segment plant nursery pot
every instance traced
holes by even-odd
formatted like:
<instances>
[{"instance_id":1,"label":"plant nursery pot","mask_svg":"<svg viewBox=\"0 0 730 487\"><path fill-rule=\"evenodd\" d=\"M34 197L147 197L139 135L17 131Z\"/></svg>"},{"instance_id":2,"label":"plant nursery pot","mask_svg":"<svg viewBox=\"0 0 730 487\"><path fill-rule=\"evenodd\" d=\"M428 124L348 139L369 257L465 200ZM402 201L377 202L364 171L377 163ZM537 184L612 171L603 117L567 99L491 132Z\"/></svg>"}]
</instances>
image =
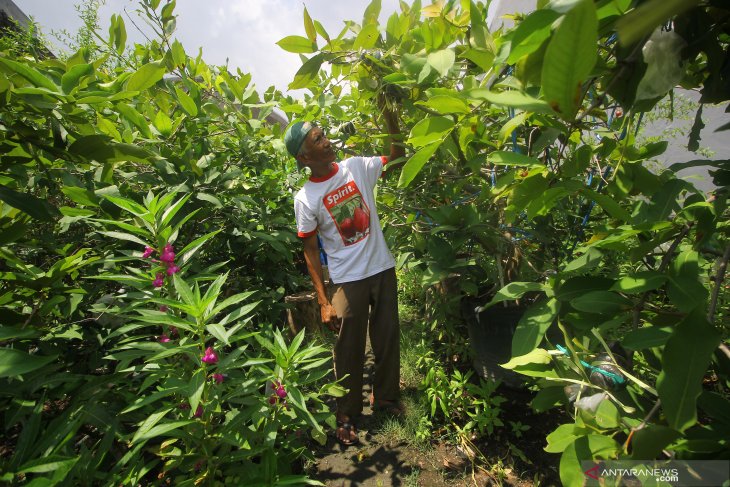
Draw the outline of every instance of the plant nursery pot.
<instances>
[{"instance_id":1,"label":"plant nursery pot","mask_svg":"<svg viewBox=\"0 0 730 487\"><path fill-rule=\"evenodd\" d=\"M500 380L506 385L519 388L525 386L524 377L510 370L503 368L499 365L509 361L511 357L512 340L518 323L526 308L514 306L504 307L499 304L478 313L473 310L471 318L467 320L470 343L473 357L473 365L479 375L485 379Z\"/></svg>"}]
</instances>

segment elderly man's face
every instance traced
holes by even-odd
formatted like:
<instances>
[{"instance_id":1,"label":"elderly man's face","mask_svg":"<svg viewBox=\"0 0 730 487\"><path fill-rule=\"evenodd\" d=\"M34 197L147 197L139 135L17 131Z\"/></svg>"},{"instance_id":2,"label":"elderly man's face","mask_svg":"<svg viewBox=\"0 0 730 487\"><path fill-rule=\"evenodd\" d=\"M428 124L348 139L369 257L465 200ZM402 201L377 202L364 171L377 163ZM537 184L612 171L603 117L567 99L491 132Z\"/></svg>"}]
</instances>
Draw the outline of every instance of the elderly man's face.
<instances>
[{"instance_id":1,"label":"elderly man's face","mask_svg":"<svg viewBox=\"0 0 730 487\"><path fill-rule=\"evenodd\" d=\"M301 159L304 164L308 166L319 163L324 164L328 164L335 161L336 155L332 146L321 128L315 126L308 133L304 141L302 149L303 149Z\"/></svg>"}]
</instances>

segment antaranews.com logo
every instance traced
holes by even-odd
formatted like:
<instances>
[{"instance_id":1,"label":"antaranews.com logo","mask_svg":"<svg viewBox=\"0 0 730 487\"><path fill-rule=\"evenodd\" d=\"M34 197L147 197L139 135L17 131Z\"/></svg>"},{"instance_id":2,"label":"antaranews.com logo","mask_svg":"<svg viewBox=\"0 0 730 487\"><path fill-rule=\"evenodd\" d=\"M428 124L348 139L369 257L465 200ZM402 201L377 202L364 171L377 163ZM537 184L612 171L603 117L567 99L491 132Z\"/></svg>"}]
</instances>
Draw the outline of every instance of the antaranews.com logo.
<instances>
[{"instance_id":1,"label":"antaranews.com logo","mask_svg":"<svg viewBox=\"0 0 730 487\"><path fill-rule=\"evenodd\" d=\"M586 461L582 462L586 486L639 486L647 483L681 487L688 486L720 486L730 484L730 460L702 460L682 461L678 460L664 461L658 460L644 461L616 460L614 461Z\"/></svg>"}]
</instances>

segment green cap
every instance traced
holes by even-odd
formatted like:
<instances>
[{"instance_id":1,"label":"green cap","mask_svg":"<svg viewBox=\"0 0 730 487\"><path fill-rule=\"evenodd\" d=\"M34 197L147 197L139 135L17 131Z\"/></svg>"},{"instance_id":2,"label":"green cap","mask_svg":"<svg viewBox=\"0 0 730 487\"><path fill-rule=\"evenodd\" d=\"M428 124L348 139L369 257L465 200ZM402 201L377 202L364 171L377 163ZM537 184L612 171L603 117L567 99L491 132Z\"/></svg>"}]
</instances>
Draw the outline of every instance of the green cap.
<instances>
[{"instance_id":1,"label":"green cap","mask_svg":"<svg viewBox=\"0 0 730 487\"><path fill-rule=\"evenodd\" d=\"M285 133L284 142L288 151L292 156L296 157L299 152L307 134L315 126L309 122L296 121L289 125Z\"/></svg>"}]
</instances>

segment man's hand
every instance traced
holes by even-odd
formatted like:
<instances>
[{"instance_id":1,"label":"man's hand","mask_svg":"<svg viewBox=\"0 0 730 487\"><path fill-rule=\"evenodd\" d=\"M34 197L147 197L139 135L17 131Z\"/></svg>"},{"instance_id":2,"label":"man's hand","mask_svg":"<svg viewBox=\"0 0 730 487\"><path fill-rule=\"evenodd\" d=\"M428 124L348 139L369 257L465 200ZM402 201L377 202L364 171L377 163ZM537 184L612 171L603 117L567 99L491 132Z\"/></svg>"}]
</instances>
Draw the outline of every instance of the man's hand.
<instances>
[{"instance_id":1,"label":"man's hand","mask_svg":"<svg viewBox=\"0 0 730 487\"><path fill-rule=\"evenodd\" d=\"M322 322L328 326L333 333L338 333L341 325L341 319L337 315L337 313L333 305L329 302L320 305Z\"/></svg>"}]
</instances>

